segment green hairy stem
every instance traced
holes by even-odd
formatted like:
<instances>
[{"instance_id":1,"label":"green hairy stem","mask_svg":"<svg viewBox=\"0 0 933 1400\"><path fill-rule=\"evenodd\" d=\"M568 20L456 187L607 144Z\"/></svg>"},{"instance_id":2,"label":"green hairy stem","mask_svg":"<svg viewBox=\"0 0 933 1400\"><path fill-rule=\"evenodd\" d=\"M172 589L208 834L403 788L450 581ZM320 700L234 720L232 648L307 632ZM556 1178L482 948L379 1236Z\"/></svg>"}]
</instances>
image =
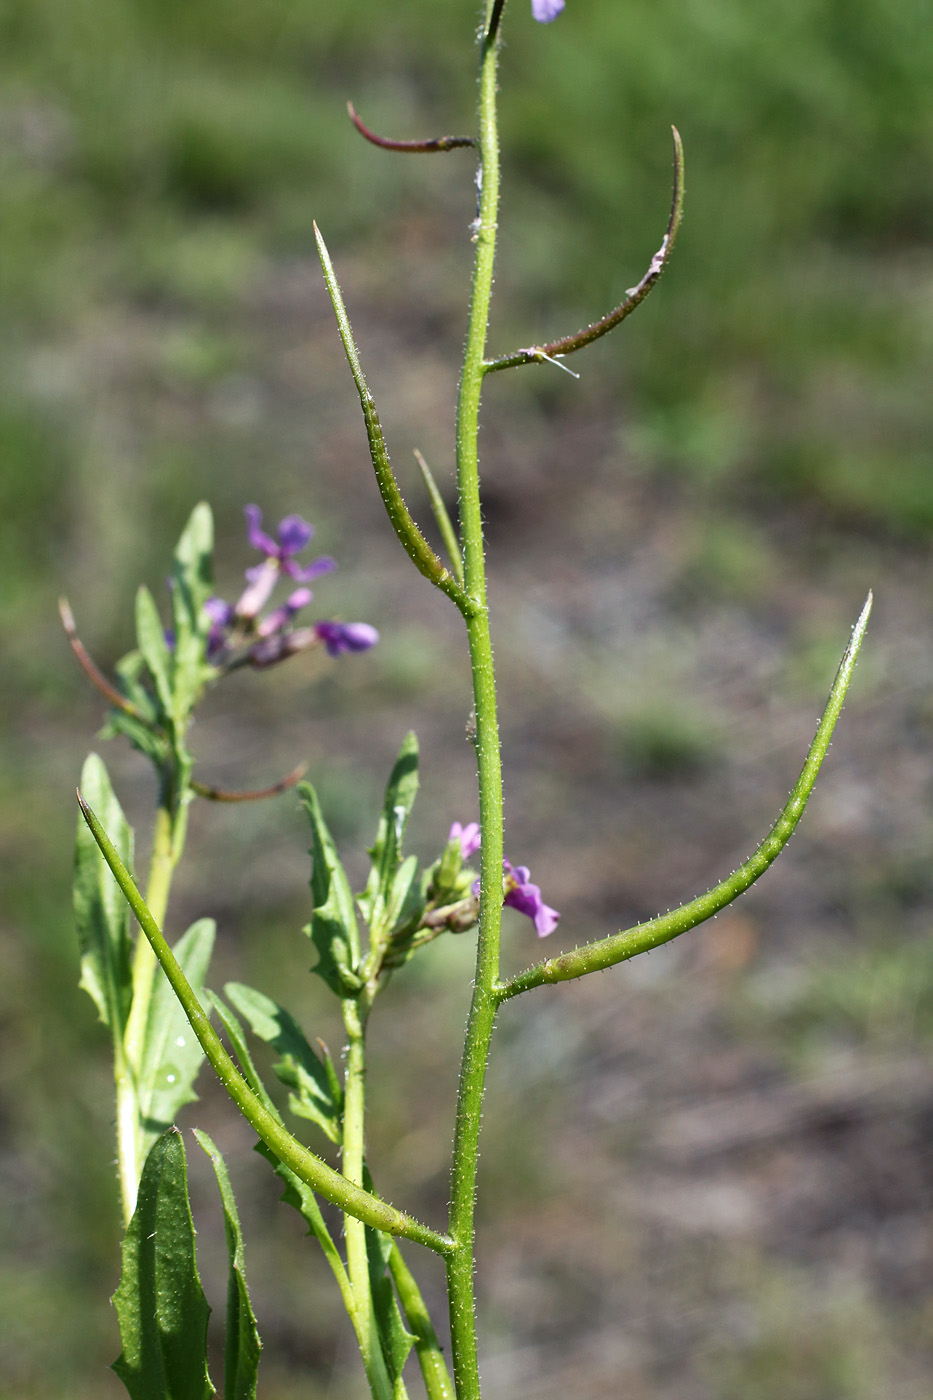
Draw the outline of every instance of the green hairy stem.
<instances>
[{"instance_id":1,"label":"green hairy stem","mask_svg":"<svg viewBox=\"0 0 933 1400\"><path fill-rule=\"evenodd\" d=\"M78 794L83 816L181 1004L211 1066L239 1110L269 1149L307 1185L347 1212L387 1234L403 1236L446 1256L451 1250L454 1242L353 1184L304 1147L282 1127L247 1084L218 1037L140 893L96 816Z\"/></svg>"},{"instance_id":2,"label":"green hairy stem","mask_svg":"<svg viewBox=\"0 0 933 1400\"><path fill-rule=\"evenodd\" d=\"M800 820L830 744L833 731L843 705L871 612L872 596L870 592L854 628L801 773L782 812L756 851L732 875L704 894L669 913L556 958L545 961L511 979L497 990L500 1002L537 986L569 980L609 967L658 946L714 916L744 892L769 868L788 842Z\"/></svg>"},{"instance_id":3,"label":"green hairy stem","mask_svg":"<svg viewBox=\"0 0 933 1400\"><path fill-rule=\"evenodd\" d=\"M480 1394L475 1325L474 1278L474 1215L479 1134L485 1077L496 1010L503 893L503 794L494 666L486 596L485 567L478 456L479 413L495 258L499 195L499 149L496 103L498 39L496 35L483 41L479 83L479 211L475 234L475 258L467 337L457 408L456 451L465 588L477 609L466 621L473 678L481 831L480 916L474 985L461 1064L451 1179L449 1231L456 1245L448 1257L448 1284L453 1368L458 1400L472 1400ZM487 7L487 27L492 28L493 5Z\"/></svg>"},{"instance_id":4,"label":"green hairy stem","mask_svg":"<svg viewBox=\"0 0 933 1400\"><path fill-rule=\"evenodd\" d=\"M456 529L422 454L415 453L450 564L442 563L410 513L395 476L332 261L316 224L315 234L326 285L359 397L377 485L394 531L418 571L452 600L463 618L472 674L481 843L478 890L467 860L477 844L456 826L433 866L402 853L405 829L418 786L418 741L408 733L388 783L366 888L355 896L313 786L301 790L312 828L312 920L307 932L319 956L315 969L340 1002L346 1041L343 1076L322 1041L319 1055L289 1012L255 989L229 982L223 1000L208 992L237 1060L227 1051L199 994L215 928L211 920L199 920L171 950L163 936L172 878L184 845L188 804L195 793L221 801L253 800L286 789L300 774L258 792L228 792L195 782L184 738L195 703L223 669L283 659L246 650L229 659L210 630L213 527L207 505L198 506L175 558L173 628L165 633L150 593L140 589L136 617L140 646L120 672L127 696L114 689L85 654L66 603L62 614L72 647L90 679L114 706L114 726L154 760L162 781L145 899L132 878L132 835L100 761L92 754L81 785L115 834L113 840L79 791L82 817L142 930L131 958L127 916L80 821L78 843L118 905L106 945L129 990L107 1003L91 969L85 982L114 1033L118 1170L123 1217L139 1274L157 1232L142 1233L143 1205L169 1200L177 1218L190 1224L179 1135L169 1126L202 1061L158 970L162 969L208 1061L287 1186L285 1198L300 1210L325 1253L356 1335L374 1400L408 1400L402 1371L413 1346L428 1400L481 1400L475 1313L475 1205L482 1104L494 1024L500 1005L534 988L585 976L659 946L716 914L755 882L780 854L801 819L843 706L870 615L870 593L851 635L800 775L775 823L750 858L712 889L674 910L499 980L503 893L504 824L501 748L489 613L478 450L480 403L486 375L567 356L613 330L647 297L668 265L684 209L684 160L680 136L674 128L674 190L666 233L647 271L614 310L576 333L489 360L487 346L499 212L500 163L497 121L497 69L505 0L485 0L479 55L477 136L398 142L374 135L350 107L353 124L375 146L407 152L474 148L479 158L472 285L454 429L460 528ZM366 1155L367 1025L375 998L411 955L446 931L461 933L478 923L475 969L458 1082L447 1231L436 1230L376 1195ZM174 1019L171 1045L186 1046L198 1061L157 1123L166 1127L154 1156L144 1131L146 1040L165 1000ZM253 1064L238 1012L282 1055L273 1072L290 1088L289 1109L316 1124L341 1153L339 1172L290 1134ZM445 1260L452 1375L417 1283L395 1240L420 1244ZM254 1400L259 1347L243 1277L238 1298L244 1400ZM206 1147L218 1170L237 1270L242 1266L242 1242L225 1166L208 1138ZM262 636L246 605L229 608L240 643ZM344 1261L314 1192L343 1212ZM284 531L279 546L265 541L274 578L294 568ZM277 638L295 650L321 643L325 623ZM140 686L132 657L142 656L153 682ZM127 1315L142 1289L121 1283ZM90 925L95 887L84 889L86 922Z\"/></svg>"}]
</instances>

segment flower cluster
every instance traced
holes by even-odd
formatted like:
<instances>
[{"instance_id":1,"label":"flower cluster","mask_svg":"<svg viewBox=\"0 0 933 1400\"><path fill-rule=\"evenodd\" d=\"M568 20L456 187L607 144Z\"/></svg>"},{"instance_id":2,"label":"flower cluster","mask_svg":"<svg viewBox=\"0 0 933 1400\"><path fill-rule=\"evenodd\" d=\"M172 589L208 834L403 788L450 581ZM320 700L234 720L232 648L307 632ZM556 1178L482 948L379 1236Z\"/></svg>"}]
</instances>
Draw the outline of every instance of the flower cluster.
<instances>
[{"instance_id":1,"label":"flower cluster","mask_svg":"<svg viewBox=\"0 0 933 1400\"><path fill-rule=\"evenodd\" d=\"M274 539L262 529L262 513L256 505L245 506L249 544L264 555L262 562L246 570L247 587L234 605L218 597L209 598L204 606L211 624L206 646L209 664L226 671L245 664L262 669L322 643L331 656L366 650L378 641L378 631L368 624L327 621L300 627L292 626L297 614L312 601L313 594L306 584L336 568L335 561L325 555L304 566L296 559L313 537L313 527L298 515L289 515L280 522ZM283 603L261 615L282 576L301 586L293 590Z\"/></svg>"},{"instance_id":2,"label":"flower cluster","mask_svg":"<svg viewBox=\"0 0 933 1400\"><path fill-rule=\"evenodd\" d=\"M504 904L514 908L532 920L539 937L546 937L556 929L560 916L559 912L544 903L538 886L530 882L530 870L526 867L515 867L505 858L503 865ZM464 825L455 821L450 830L448 841L459 840L462 859L467 860L480 849L481 842L480 824L474 822ZM479 893L479 881L473 887L474 896Z\"/></svg>"}]
</instances>

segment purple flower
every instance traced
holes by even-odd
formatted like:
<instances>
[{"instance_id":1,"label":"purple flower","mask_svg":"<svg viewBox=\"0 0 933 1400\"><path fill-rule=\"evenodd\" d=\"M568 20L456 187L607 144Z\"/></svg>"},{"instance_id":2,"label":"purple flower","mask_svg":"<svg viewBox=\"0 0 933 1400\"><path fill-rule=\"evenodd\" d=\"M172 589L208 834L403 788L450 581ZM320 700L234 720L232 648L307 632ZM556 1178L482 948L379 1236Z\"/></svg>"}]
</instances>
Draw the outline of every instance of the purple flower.
<instances>
[{"instance_id":1,"label":"purple flower","mask_svg":"<svg viewBox=\"0 0 933 1400\"><path fill-rule=\"evenodd\" d=\"M461 849L461 859L467 860L480 849L481 841L480 827L478 822L472 822L464 826L459 822L454 822L451 827L448 838L448 843L459 838Z\"/></svg>"},{"instance_id":2,"label":"purple flower","mask_svg":"<svg viewBox=\"0 0 933 1400\"><path fill-rule=\"evenodd\" d=\"M514 867L507 859L503 861L505 893L504 902L532 919L539 937L546 937L555 930L560 918L559 912L543 903L539 886L530 882L530 873L528 867Z\"/></svg>"},{"instance_id":3,"label":"purple flower","mask_svg":"<svg viewBox=\"0 0 933 1400\"><path fill-rule=\"evenodd\" d=\"M534 19L540 22L546 23L553 21L564 8L566 0L532 0L532 11Z\"/></svg>"},{"instance_id":4,"label":"purple flower","mask_svg":"<svg viewBox=\"0 0 933 1400\"><path fill-rule=\"evenodd\" d=\"M259 507L249 504L244 509L247 521L247 535L250 544L265 555L265 563L247 571L247 578L254 584L273 561L277 566L276 572L281 571L297 582L307 583L324 573L333 571L336 567L334 560L325 556L302 568L293 558L306 547L313 535L313 527L300 516L292 515L285 517L278 526L276 542L261 527L262 513Z\"/></svg>"},{"instance_id":5,"label":"purple flower","mask_svg":"<svg viewBox=\"0 0 933 1400\"><path fill-rule=\"evenodd\" d=\"M310 589L303 587L294 591L285 602L259 621L255 631L260 638L266 638L286 628L298 612L312 601L313 595Z\"/></svg>"},{"instance_id":6,"label":"purple flower","mask_svg":"<svg viewBox=\"0 0 933 1400\"><path fill-rule=\"evenodd\" d=\"M360 652L368 649L377 643L379 639L378 631L367 623L343 623L326 621L317 623L313 630L316 634L318 640L324 642L329 655L336 656L351 652Z\"/></svg>"},{"instance_id":7,"label":"purple flower","mask_svg":"<svg viewBox=\"0 0 933 1400\"><path fill-rule=\"evenodd\" d=\"M230 670L247 664L262 669L323 642L331 656L366 650L378 641L378 632L366 623L325 622L301 628L291 627L297 613L311 602L314 594L305 585L293 590L286 601L262 616L280 578L284 576L303 584L336 568L334 561L324 556L303 567L294 559L308 544L313 534L312 526L298 515L287 516L279 523L276 540L262 530L262 513L256 505L245 506L249 543L264 554L263 562L246 570L247 586L234 606L215 596L206 601L205 612L210 623L206 648L208 661L219 669Z\"/></svg>"},{"instance_id":8,"label":"purple flower","mask_svg":"<svg viewBox=\"0 0 933 1400\"><path fill-rule=\"evenodd\" d=\"M538 886L530 882L530 873L528 867L514 867L508 859L503 859L503 872L504 903L524 914L533 921L539 937L546 937L554 931L560 919L560 913L544 903ZM453 822L447 841L460 840L462 859L469 859L480 847L480 828L478 823L469 823L465 826L458 822ZM473 886L473 895L479 895L480 883L477 879Z\"/></svg>"}]
</instances>

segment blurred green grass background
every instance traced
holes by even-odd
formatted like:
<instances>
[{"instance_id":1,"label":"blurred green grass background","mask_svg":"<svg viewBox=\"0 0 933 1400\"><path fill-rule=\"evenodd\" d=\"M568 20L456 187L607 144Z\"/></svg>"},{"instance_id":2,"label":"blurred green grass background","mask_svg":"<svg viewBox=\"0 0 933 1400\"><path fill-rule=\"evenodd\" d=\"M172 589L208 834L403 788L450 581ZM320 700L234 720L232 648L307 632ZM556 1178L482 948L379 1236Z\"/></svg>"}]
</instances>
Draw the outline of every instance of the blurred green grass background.
<instances>
[{"instance_id":1,"label":"blurred green grass background","mask_svg":"<svg viewBox=\"0 0 933 1400\"><path fill-rule=\"evenodd\" d=\"M713 775L776 718L762 697L777 687L803 706L795 754L867 583L896 574L890 643L864 681L884 780L869 802L884 811L834 876L832 822L809 874L821 892L794 935L822 932L797 978L773 983L771 964L744 969L704 1005L717 1033L797 1075L824 1047L929 1046L933 965L924 947L930 903L928 662L933 322L933 45L921 0L615 0L572 0L556 26L532 26L524 0L511 0L503 62L504 207L492 346L503 349L565 332L612 305L646 268L668 217L671 121L687 150L687 214L675 258L659 289L616 338L589 351L581 386L539 369L492 388L483 454L491 464L488 509L514 764L513 827L551 872L570 861L563 888L584 934L681 894L644 871L654 833L673 821L690 879L706 877L706 856L684 833L708 814ZM320 671L309 716L306 672L246 679L228 706L213 700L199 740L217 778L237 787L273 776L309 747L338 834L360 847L402 726L417 725L432 757L460 740L469 699L453 621L405 575L367 477L360 428L314 268L312 219L318 219L342 274L397 459L419 444L442 474L468 276L471 156L390 159L359 142L344 116L349 97L372 126L405 136L471 129L474 7L459 0L346 0L3 0L0 13L0 571L5 661L2 693L0 994L2 1167L0 1395L118 1395L103 1366L115 1349L106 1297L116 1281L107 1048L76 988L68 890L74 777L99 716L56 630L55 596L68 591L92 649L107 663L128 647L132 590L142 578L154 585L192 503L208 496L219 520L221 580L231 590L241 562L241 504L309 515L342 565L320 609L375 620L385 633L379 655ZM631 1395L809 1400L926 1395L933 1320L915 1283L899 1301L843 1287L814 1337L797 1260L747 1246L717 1256L715 1339L659 1334L635 1360L594 1345L562 1393L614 1394L615 1367L631 1364ZM223 969L290 988L308 957L290 932L306 918L301 825L282 808L197 816L178 908L228 921ZM400 1056L381 1072L391 1108L381 1143L404 1141L387 1173L401 1195L412 1176L441 1211L453 1045L469 958L459 945L413 979L406 1006L430 1005L416 1041L417 1110ZM269 1400L307 1393L299 1368L310 1367L322 1396L360 1395L348 1342L333 1343L334 1307L298 1262L271 1262L293 1242L260 1177L247 1189L270 1245L257 1264L271 1298ZM504 1036L499 1089L513 1106L488 1143L489 1189L513 1209L548 1187L532 1155L515 1163L515 1123L536 1119L543 1083L507 1098L534 1022ZM470 760L462 745L431 775L415 835L429 853L439 823L470 813ZM501 1357L548 1346L547 1307L509 1303L503 1282L487 1307ZM604 784L625 781L646 805L621 868L586 825L619 817ZM606 658L606 638L626 615L659 639L617 666ZM613 570L622 553L638 558L643 530L657 537L649 587ZM500 1364L490 1394L551 1395L547 1382ZM559 1021L581 1075L613 1056ZM735 786L725 804L761 824L776 804ZM738 647L699 629L699 617L747 621ZM681 1000L647 980L636 994L676 1021ZM561 844L568 801L588 812L571 856ZM681 1273L695 1315L711 1263ZM752 666L750 689L730 688L729 656ZM139 769L112 750L107 759L130 790ZM707 837L747 841L717 813ZM751 1315L719 1327L737 1296ZM566 696L569 673L586 698L582 711ZM146 792L126 799L145 828ZM721 683L703 672L703 654L719 659ZM207 1094L213 1133L225 1110ZM865 939L854 957L840 925Z\"/></svg>"}]
</instances>

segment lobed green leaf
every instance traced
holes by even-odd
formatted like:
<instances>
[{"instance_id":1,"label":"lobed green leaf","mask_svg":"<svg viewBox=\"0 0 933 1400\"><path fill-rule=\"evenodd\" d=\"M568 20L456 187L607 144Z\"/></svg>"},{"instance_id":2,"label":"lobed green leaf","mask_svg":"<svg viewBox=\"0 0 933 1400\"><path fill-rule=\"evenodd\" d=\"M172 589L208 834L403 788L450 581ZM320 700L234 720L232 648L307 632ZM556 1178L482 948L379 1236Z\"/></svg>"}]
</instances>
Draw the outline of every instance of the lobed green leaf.
<instances>
[{"instance_id":1,"label":"lobed green leaf","mask_svg":"<svg viewBox=\"0 0 933 1400\"><path fill-rule=\"evenodd\" d=\"M248 1022L255 1035L273 1046L282 1057L273 1069L281 1082L290 1088L289 1107L294 1114L315 1121L333 1143L340 1140L340 1118L342 1109L340 1099L333 1094L332 1085L325 1066L309 1044L297 1021L289 1012L269 997L243 984L229 982L224 989L229 1000Z\"/></svg>"}]
</instances>

